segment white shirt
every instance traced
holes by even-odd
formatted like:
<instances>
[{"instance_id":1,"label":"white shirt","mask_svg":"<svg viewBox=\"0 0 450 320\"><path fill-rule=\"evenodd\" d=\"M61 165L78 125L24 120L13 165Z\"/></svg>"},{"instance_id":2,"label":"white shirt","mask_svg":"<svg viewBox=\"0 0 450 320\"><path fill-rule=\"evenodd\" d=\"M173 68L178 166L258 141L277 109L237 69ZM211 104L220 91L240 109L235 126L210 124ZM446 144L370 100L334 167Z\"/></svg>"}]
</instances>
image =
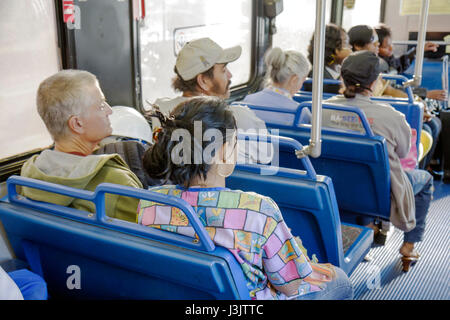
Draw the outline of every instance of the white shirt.
<instances>
[{"instance_id":1,"label":"white shirt","mask_svg":"<svg viewBox=\"0 0 450 320\"><path fill-rule=\"evenodd\" d=\"M341 67L340 65L336 65L336 68L339 70L334 70L334 69L327 66L325 66L325 68L330 74L333 78L333 79L338 80L340 77L340 73Z\"/></svg>"},{"instance_id":2,"label":"white shirt","mask_svg":"<svg viewBox=\"0 0 450 320\"><path fill-rule=\"evenodd\" d=\"M0 300L23 300L23 297L19 289L15 283L7 273L0 267Z\"/></svg>"}]
</instances>

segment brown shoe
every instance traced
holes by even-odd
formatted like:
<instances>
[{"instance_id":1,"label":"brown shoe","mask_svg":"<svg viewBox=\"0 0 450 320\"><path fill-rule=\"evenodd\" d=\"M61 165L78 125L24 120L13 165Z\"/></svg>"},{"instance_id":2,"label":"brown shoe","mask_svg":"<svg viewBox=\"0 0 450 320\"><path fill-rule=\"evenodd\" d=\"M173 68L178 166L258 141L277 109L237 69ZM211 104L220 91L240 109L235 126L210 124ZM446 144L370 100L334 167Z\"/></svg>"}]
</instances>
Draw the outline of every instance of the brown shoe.
<instances>
[{"instance_id":1,"label":"brown shoe","mask_svg":"<svg viewBox=\"0 0 450 320\"><path fill-rule=\"evenodd\" d=\"M404 255L403 254L401 259L402 263L402 268L403 272L408 272L411 266L415 264L420 258L420 256L419 254L415 249L412 254L407 256Z\"/></svg>"}]
</instances>

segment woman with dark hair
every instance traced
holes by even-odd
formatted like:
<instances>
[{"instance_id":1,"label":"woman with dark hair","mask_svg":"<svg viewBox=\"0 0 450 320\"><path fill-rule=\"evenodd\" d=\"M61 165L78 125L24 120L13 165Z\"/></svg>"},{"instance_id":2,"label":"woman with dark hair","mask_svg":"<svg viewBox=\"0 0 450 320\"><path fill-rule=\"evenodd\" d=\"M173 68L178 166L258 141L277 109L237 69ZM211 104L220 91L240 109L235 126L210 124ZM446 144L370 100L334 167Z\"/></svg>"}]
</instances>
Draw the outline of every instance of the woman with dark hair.
<instances>
[{"instance_id":1,"label":"woman with dark hair","mask_svg":"<svg viewBox=\"0 0 450 320\"><path fill-rule=\"evenodd\" d=\"M380 43L378 37L378 35L374 28L367 25L358 25L351 28L348 32L349 42L354 52L366 50L372 52L378 56ZM394 97L407 98L407 94L403 91L398 89L393 88L390 84L390 82L382 79L379 79L376 83L376 85L373 89L373 96L390 96ZM384 73L388 72L389 67L387 63L380 58L380 71Z\"/></svg>"},{"instance_id":2,"label":"woman with dark hair","mask_svg":"<svg viewBox=\"0 0 450 320\"><path fill-rule=\"evenodd\" d=\"M415 58L416 52L416 48L414 47L406 53L397 58L393 55L392 40L392 31L386 24L381 24L375 27L379 40L379 57L386 61L389 66L389 71L395 70L395 73L402 73L408 69L412 62ZM438 48L438 45L432 42L426 42L425 44L424 51L429 51L436 52Z\"/></svg>"},{"instance_id":3,"label":"woman with dark hair","mask_svg":"<svg viewBox=\"0 0 450 320\"><path fill-rule=\"evenodd\" d=\"M358 51L346 58L342 66L341 74L346 88L343 96L335 96L325 102L357 107L363 111L371 125L373 134L385 137L388 151L391 183L391 210L390 221L398 228L404 231L404 242L400 249L404 271L408 271L411 264L419 260L419 255L414 248L415 244L423 239L425 228L425 222L432 195L433 177L424 170L414 169L406 171L402 168L400 160L408 154L411 144L411 130L403 114L397 111L390 105L371 100L372 92L380 72L380 60L372 51ZM328 110L323 110L323 125L331 127L348 128L347 117L336 117L338 111ZM364 224L370 222L365 220Z\"/></svg>"},{"instance_id":4,"label":"woman with dark hair","mask_svg":"<svg viewBox=\"0 0 450 320\"><path fill-rule=\"evenodd\" d=\"M342 62L351 52L351 49L349 45L349 40L347 34L343 28L333 24L326 25L325 36L324 71L323 78L326 79L340 80L340 70ZM339 93L342 86L330 84L323 85L323 91L329 93ZM314 48L314 36L313 34L308 49L308 58L312 65L313 64ZM311 84L305 84L304 87L306 91L312 91L312 87ZM312 78L312 69L308 76Z\"/></svg>"},{"instance_id":5,"label":"woman with dark hair","mask_svg":"<svg viewBox=\"0 0 450 320\"><path fill-rule=\"evenodd\" d=\"M395 57L393 53L392 42L392 31L386 24L381 24L375 28L378 35L380 44L379 51L379 57L385 61L388 64L389 68L388 72L396 74L406 71L415 58L415 47L409 52L398 57ZM424 101L423 129L429 133L432 136L433 140L432 146L429 153L427 154L419 165L423 169L427 169L432 158L437 145L442 127L442 123L440 119L434 115L429 110L428 103ZM425 100L425 98L443 101L447 100L448 96L446 90L428 90L419 86L418 88L413 88L413 92ZM437 52L438 45L431 42L426 42L424 50L427 51Z\"/></svg>"},{"instance_id":6,"label":"woman with dark hair","mask_svg":"<svg viewBox=\"0 0 450 320\"><path fill-rule=\"evenodd\" d=\"M299 239L293 237L276 203L270 198L254 193L232 190L225 187L225 178L233 173L236 159L236 123L232 112L224 100L211 97L196 97L178 105L168 118L157 110L153 114L161 119L162 129L155 137L155 143L147 152L144 158L144 166L152 178L170 180L176 185L165 185L151 188L152 191L179 197L187 201L194 209L214 243L230 250L242 267L252 299L352 299L353 290L348 278L342 270L331 265L318 265L308 259ZM141 201L138 218L140 224L194 237L195 233L184 214L180 210L149 201Z\"/></svg>"}]
</instances>

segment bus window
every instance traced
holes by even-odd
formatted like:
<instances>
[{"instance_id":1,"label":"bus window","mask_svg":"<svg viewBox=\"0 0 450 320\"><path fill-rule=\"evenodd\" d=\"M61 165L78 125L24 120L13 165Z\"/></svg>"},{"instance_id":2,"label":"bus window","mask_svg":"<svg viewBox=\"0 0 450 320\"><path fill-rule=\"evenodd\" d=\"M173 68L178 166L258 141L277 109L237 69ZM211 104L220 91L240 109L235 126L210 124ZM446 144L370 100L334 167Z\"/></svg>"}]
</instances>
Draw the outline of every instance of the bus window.
<instances>
[{"instance_id":1,"label":"bus window","mask_svg":"<svg viewBox=\"0 0 450 320\"><path fill-rule=\"evenodd\" d=\"M366 25L373 26L377 25L380 21L381 0L374 0L368 1L355 0L351 1L345 1L344 4L342 26L347 32L351 27L358 25Z\"/></svg>"},{"instance_id":2,"label":"bus window","mask_svg":"<svg viewBox=\"0 0 450 320\"><path fill-rule=\"evenodd\" d=\"M0 126L1 130L0 139L0 159L6 158L50 145L52 141L45 127L36 110L36 93L39 83L45 78L58 71L60 65L58 56L57 35L54 1L50 0L19 1L14 0L0 1L0 55Z\"/></svg>"},{"instance_id":3,"label":"bus window","mask_svg":"<svg viewBox=\"0 0 450 320\"><path fill-rule=\"evenodd\" d=\"M142 91L143 101L148 100L152 102L161 97L173 97L181 94L174 91L171 86L172 80L175 75L173 70L178 52L187 41L208 36L224 48L238 45L242 45L242 56L227 67L233 75L232 86L242 85L250 80L251 70L252 18L252 0L223 1L219 0L191 0L187 1L171 0L169 1L145 1L145 8L146 16L140 27L140 46L142 81Z\"/></svg>"},{"instance_id":4,"label":"bus window","mask_svg":"<svg viewBox=\"0 0 450 320\"><path fill-rule=\"evenodd\" d=\"M273 40L273 46L282 48L284 50L290 49L299 51L300 52L307 56L307 50L312 34L314 33L316 17L316 8L315 1L283 0L283 11L280 15L276 17L276 23L277 31L274 35ZM330 22L331 0L326 0L326 23Z\"/></svg>"}]
</instances>

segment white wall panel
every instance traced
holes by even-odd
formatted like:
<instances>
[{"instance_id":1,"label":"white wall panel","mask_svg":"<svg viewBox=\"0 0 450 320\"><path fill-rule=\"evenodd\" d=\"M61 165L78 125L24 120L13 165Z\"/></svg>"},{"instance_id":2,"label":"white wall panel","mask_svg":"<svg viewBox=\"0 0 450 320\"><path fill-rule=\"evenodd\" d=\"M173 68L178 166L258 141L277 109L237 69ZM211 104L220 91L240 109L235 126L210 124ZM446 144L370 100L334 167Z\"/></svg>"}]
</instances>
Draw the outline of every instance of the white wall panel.
<instances>
[{"instance_id":1,"label":"white wall panel","mask_svg":"<svg viewBox=\"0 0 450 320\"><path fill-rule=\"evenodd\" d=\"M45 147L52 143L51 139L44 125L37 112L35 103L36 93L39 84L42 80L60 69L60 64L58 55L57 36L54 2L50 0L1 0L0 5L0 159L9 157L38 148Z\"/></svg>"}]
</instances>

